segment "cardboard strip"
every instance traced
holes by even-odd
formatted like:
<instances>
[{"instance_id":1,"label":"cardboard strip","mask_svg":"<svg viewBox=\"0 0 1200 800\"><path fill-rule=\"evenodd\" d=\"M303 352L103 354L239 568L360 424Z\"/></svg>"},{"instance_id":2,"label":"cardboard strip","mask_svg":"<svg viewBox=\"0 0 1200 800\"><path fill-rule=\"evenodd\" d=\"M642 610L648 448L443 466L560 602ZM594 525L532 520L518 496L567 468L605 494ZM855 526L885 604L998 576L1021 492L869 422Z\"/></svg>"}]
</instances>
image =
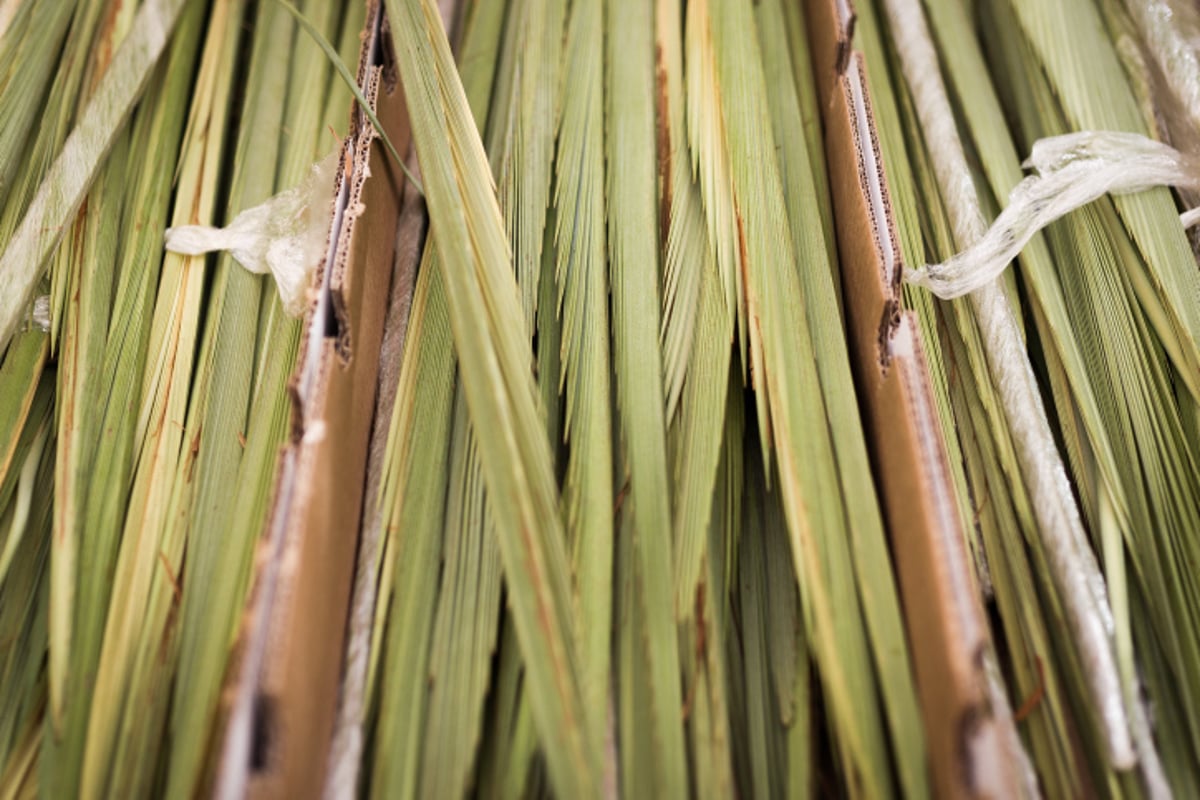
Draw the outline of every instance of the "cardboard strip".
<instances>
[{"instance_id":1,"label":"cardboard strip","mask_svg":"<svg viewBox=\"0 0 1200 800\"><path fill-rule=\"evenodd\" d=\"M871 107L863 57L850 50L854 13L844 0L810 0L808 7L815 73L821 98L848 327L857 384L865 411L871 457L891 537L931 762L931 773L939 796L1020 796L1018 756L1006 746L1006 732L991 711L986 660L991 644L980 597L973 584L945 449L935 409L920 330L914 315L903 310L900 283L902 264Z\"/></svg>"},{"instance_id":2,"label":"cardboard strip","mask_svg":"<svg viewBox=\"0 0 1200 800\"><path fill-rule=\"evenodd\" d=\"M258 551L242 628L226 687L226 722L217 745L220 758L214 793L220 797L315 797L322 791L337 707L348 612L361 517L367 448L377 389L378 356L392 273L392 257L404 186L403 172L390 160L365 114L354 108L332 206L329 254L315 275L316 299L308 313L291 391L294 409L291 439L280 458L272 510ZM404 105L390 60L380 0L371 0L357 78L393 144L405 153L410 137Z\"/></svg>"},{"instance_id":3,"label":"cardboard strip","mask_svg":"<svg viewBox=\"0 0 1200 800\"><path fill-rule=\"evenodd\" d=\"M366 683L378 590L377 568L383 539L384 517L377 512L379 499L417 269L422 255L428 218L423 198L411 182L406 188L397 234L390 295L381 348L377 396L366 468L364 515L356 561L353 593L349 615L345 659L340 691L338 714L330 756L324 796L328 800L356 798L366 734L364 727L367 706ZM419 179L419 169L415 156L409 155L408 170Z\"/></svg>"},{"instance_id":4,"label":"cardboard strip","mask_svg":"<svg viewBox=\"0 0 1200 800\"><path fill-rule=\"evenodd\" d=\"M805 0L806 12L809 22L810 50L818 92L823 109L828 108L835 81L846 70L852 46L856 16L851 0Z\"/></svg>"}]
</instances>

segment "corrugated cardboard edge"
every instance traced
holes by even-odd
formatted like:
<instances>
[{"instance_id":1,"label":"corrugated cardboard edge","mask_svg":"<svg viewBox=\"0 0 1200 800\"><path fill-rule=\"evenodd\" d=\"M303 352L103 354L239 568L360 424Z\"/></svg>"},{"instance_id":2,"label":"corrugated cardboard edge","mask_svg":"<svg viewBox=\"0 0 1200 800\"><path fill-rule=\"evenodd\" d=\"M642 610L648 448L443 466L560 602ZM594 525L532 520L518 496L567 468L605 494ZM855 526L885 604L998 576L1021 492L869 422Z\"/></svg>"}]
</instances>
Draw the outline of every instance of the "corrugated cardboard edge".
<instances>
[{"instance_id":1,"label":"corrugated cardboard edge","mask_svg":"<svg viewBox=\"0 0 1200 800\"><path fill-rule=\"evenodd\" d=\"M991 711L985 660L990 644L982 604L972 583L944 445L935 410L921 333L914 315L903 310L900 283L902 264L871 108L862 56L851 49L854 13L848 0L811 0L807 3L814 67L825 125L825 139L855 375L866 414L868 440L890 534L926 732L933 780L939 797L977 796L982 785L1010 787L1003 796L1019 796L1018 768L995 728L998 724Z\"/></svg>"},{"instance_id":2,"label":"corrugated cardboard edge","mask_svg":"<svg viewBox=\"0 0 1200 800\"><path fill-rule=\"evenodd\" d=\"M405 186L402 210L396 231L392 281L379 356L378 389L367 460L363 518L349 615L336 725L328 757L329 764L323 794L325 800L347 800L359 796L365 746L368 734L366 727L368 702L367 681L379 586L378 574L386 515L379 513L379 501L408 326L417 273L423 255L428 219L424 198L411 182ZM437 0L443 24L454 40L457 0ZM407 158L409 172L419 180L420 168L414 151Z\"/></svg>"},{"instance_id":3,"label":"corrugated cardboard edge","mask_svg":"<svg viewBox=\"0 0 1200 800\"><path fill-rule=\"evenodd\" d=\"M236 652L226 683L226 721L218 742L219 759L214 794L220 797L319 797L334 726L351 585L361 517L366 457L377 387L378 355L391 278L393 245L404 185L402 172L387 156L364 113L354 108L334 192L329 252L314 278L316 297L306 316L296 371L292 379L293 421L291 438L280 457L272 509L256 557L252 582ZM370 0L357 77L391 141L403 152L410 142L407 118L382 31L380 0Z\"/></svg>"},{"instance_id":4,"label":"corrugated cardboard edge","mask_svg":"<svg viewBox=\"0 0 1200 800\"><path fill-rule=\"evenodd\" d=\"M406 188L402 212L397 231L391 290L380 353L379 385L367 461L362 522L345 646L345 660L340 687L337 717L323 796L328 800L356 797L366 736L364 726L367 704L366 683L378 590L378 568L385 518L377 512L382 481L416 275L423 248L428 219L423 197L410 183ZM410 172L420 180L416 157L410 156L407 162Z\"/></svg>"}]
</instances>

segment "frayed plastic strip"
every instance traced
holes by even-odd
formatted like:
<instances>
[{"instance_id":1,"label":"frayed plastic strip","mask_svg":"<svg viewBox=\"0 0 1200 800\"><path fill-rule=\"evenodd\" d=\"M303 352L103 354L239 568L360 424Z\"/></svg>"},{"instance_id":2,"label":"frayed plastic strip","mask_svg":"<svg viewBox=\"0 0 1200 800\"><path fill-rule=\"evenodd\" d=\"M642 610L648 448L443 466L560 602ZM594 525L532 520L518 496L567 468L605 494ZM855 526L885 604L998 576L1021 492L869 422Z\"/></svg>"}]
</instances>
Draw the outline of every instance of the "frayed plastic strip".
<instances>
[{"instance_id":1,"label":"frayed plastic strip","mask_svg":"<svg viewBox=\"0 0 1200 800\"><path fill-rule=\"evenodd\" d=\"M35 297L31 306L28 320L30 330L36 329L44 333L50 332L51 322L51 318L50 299L49 295L40 295Z\"/></svg>"},{"instance_id":2,"label":"frayed plastic strip","mask_svg":"<svg viewBox=\"0 0 1200 800\"><path fill-rule=\"evenodd\" d=\"M305 180L295 187L278 194L259 205L242 211L224 228L194 225L169 228L165 234L166 250L185 255L197 255L217 251L228 251L241 266L255 274L272 274L285 309L292 317L303 314L312 273L325 253L329 226L330 198L340 150L336 150L312 168Z\"/></svg>"},{"instance_id":3,"label":"frayed plastic strip","mask_svg":"<svg viewBox=\"0 0 1200 800\"><path fill-rule=\"evenodd\" d=\"M924 287L945 300L960 297L996 279L1037 232L1059 218L1107 194L1133 193L1162 185L1200 189L1200 161L1158 141L1133 133L1088 131L1041 139L1035 143L1030 157L1023 166L1037 171L1014 187L1007 206L984 236L970 247L944 262L906 270L905 280ZM1193 223L1200 220L1200 215L1184 214L1184 224Z\"/></svg>"}]
</instances>

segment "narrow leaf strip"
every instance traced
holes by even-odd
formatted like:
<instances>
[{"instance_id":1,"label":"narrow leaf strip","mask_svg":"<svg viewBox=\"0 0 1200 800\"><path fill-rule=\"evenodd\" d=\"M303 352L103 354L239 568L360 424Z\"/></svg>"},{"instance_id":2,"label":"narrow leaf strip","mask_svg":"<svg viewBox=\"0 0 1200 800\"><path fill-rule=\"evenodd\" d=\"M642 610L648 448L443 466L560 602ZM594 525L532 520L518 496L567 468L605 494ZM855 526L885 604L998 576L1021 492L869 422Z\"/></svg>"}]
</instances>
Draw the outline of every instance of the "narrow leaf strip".
<instances>
[{"instance_id":1,"label":"narrow leaf strip","mask_svg":"<svg viewBox=\"0 0 1200 800\"><path fill-rule=\"evenodd\" d=\"M605 235L603 56L604 52L603 6L598 2L575 2L568 25L555 192L556 207L572 211L556 214L556 279L562 328L562 358L561 383L565 386L566 408L564 433L570 446L563 501L576 571L581 642L583 696L591 725L599 736L606 730L609 698L613 591L613 472L608 295L608 266Z\"/></svg>"},{"instance_id":2,"label":"narrow leaf strip","mask_svg":"<svg viewBox=\"0 0 1200 800\"><path fill-rule=\"evenodd\" d=\"M359 107L371 122L375 132L380 138L394 161L423 196L424 192L419 180L410 172L405 159L400 156L359 85L335 47L330 42L296 6L286 0L274 0L286 10L321 49L343 84L351 91Z\"/></svg>"},{"instance_id":3,"label":"narrow leaf strip","mask_svg":"<svg viewBox=\"0 0 1200 800\"><path fill-rule=\"evenodd\" d=\"M656 220L655 110L654 29L653 7L642 0L607 0L607 132L609 247L611 266L614 347L618 417L630 483L629 500L639 584L633 594L641 612L636 618L645 624L645 636L634 649L649 671L646 681L655 755L656 793L667 797L687 794L686 752L679 710L682 706L679 660L672 589L670 484L668 479L662 361L658 345L661 328L659 294L659 253Z\"/></svg>"}]
</instances>

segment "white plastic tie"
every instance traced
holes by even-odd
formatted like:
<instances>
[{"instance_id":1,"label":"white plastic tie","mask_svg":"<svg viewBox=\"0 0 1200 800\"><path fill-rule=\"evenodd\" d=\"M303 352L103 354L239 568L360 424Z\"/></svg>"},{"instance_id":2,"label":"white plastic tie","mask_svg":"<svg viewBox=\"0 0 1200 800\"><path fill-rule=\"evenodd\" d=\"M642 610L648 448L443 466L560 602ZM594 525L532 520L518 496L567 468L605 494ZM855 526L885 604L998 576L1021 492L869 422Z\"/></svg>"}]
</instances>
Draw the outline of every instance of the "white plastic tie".
<instances>
[{"instance_id":1,"label":"white plastic tie","mask_svg":"<svg viewBox=\"0 0 1200 800\"><path fill-rule=\"evenodd\" d=\"M1158 141L1133 133L1086 131L1037 140L1024 166L1036 172L1019 183L1010 194L1008 205L985 234L970 247L944 262L906 271L905 280L924 287L945 300L960 297L996 279L1038 231L1067 214L1108 194L1134 193L1158 186L1200 188L1200 161ZM1186 226L1200 220L1200 215L1188 211L1181 221Z\"/></svg>"},{"instance_id":2,"label":"white plastic tie","mask_svg":"<svg viewBox=\"0 0 1200 800\"><path fill-rule=\"evenodd\" d=\"M341 150L336 150L315 165L300 184L240 213L224 228L194 225L169 228L165 233L166 250L185 255L197 255L217 251L228 251L241 266L255 274L272 274L283 305L289 315L299 316L304 312L308 289L313 272L326 252L333 181Z\"/></svg>"},{"instance_id":3,"label":"white plastic tie","mask_svg":"<svg viewBox=\"0 0 1200 800\"><path fill-rule=\"evenodd\" d=\"M32 328L40 331L46 333L50 331L51 323L51 318L50 299L49 295L40 295L34 298L30 311L29 321Z\"/></svg>"}]
</instances>

